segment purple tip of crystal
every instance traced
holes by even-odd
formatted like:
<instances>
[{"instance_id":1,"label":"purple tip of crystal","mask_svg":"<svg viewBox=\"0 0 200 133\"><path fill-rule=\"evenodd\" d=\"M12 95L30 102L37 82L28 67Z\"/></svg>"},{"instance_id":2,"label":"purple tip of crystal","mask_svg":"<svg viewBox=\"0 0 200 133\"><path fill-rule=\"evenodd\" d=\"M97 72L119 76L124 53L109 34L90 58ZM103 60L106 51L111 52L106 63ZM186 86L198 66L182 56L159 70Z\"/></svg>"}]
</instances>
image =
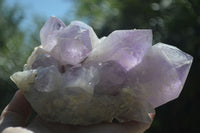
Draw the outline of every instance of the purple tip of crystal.
<instances>
[{"instance_id":1,"label":"purple tip of crystal","mask_svg":"<svg viewBox=\"0 0 200 133\"><path fill-rule=\"evenodd\" d=\"M160 43L158 43L148 50L147 53L144 58L143 61L134 68L129 71L129 77L128 85L133 88L140 98L145 99L146 99L154 106L152 107L157 107L174 99L178 97L182 89L190 68L192 61L193 58L189 55L183 52L177 48L166 44Z\"/></svg>"},{"instance_id":2,"label":"purple tip of crystal","mask_svg":"<svg viewBox=\"0 0 200 133\"><path fill-rule=\"evenodd\" d=\"M152 42L152 31L150 30L118 30L120 31L115 31L111 33L108 37L103 40L99 46L95 48L89 56L86 62L95 61L102 62L112 60L117 62L123 66L126 70L129 70L135 66L139 63L140 63L146 52L149 47L150 49Z\"/></svg>"},{"instance_id":3,"label":"purple tip of crystal","mask_svg":"<svg viewBox=\"0 0 200 133\"><path fill-rule=\"evenodd\" d=\"M40 37L41 43L43 47L46 51L51 51L53 47L57 44L56 39L58 32L65 28L66 27L64 23L60 20L58 18L51 16L53 17L50 17L46 23L45 23L40 32Z\"/></svg>"},{"instance_id":4,"label":"purple tip of crystal","mask_svg":"<svg viewBox=\"0 0 200 133\"><path fill-rule=\"evenodd\" d=\"M91 69L87 69L81 65L78 65L71 67L66 70L63 74L62 76L64 81L63 88L67 88L65 89L72 88L78 88L84 91L91 93L93 93L93 90L94 82L92 82L93 76L93 70Z\"/></svg>"},{"instance_id":5,"label":"purple tip of crystal","mask_svg":"<svg viewBox=\"0 0 200 133\"><path fill-rule=\"evenodd\" d=\"M88 29L81 27L78 25L70 25L61 32L59 34L57 38L58 46L57 46L58 48L54 47L58 50L55 50L55 55L53 50L52 53L53 54L59 58L60 62L64 65L67 64L74 65L78 64L86 58L92 49L91 41Z\"/></svg>"},{"instance_id":6,"label":"purple tip of crystal","mask_svg":"<svg viewBox=\"0 0 200 133\"><path fill-rule=\"evenodd\" d=\"M98 39L92 28L85 24L81 22L77 21L73 22L69 25L66 27L64 23L60 20L55 17L50 17L41 30L40 33L41 42L44 49L45 50L49 52L55 59L59 60L62 65L70 64L68 65L74 65L78 64L86 58L92 49L94 41L92 38L96 37L97 41Z\"/></svg>"},{"instance_id":7,"label":"purple tip of crystal","mask_svg":"<svg viewBox=\"0 0 200 133\"><path fill-rule=\"evenodd\" d=\"M60 66L58 62L52 57L50 56L52 55L46 54L42 53L44 54L39 54L35 60L32 65L32 69L36 69L40 67L47 67L53 65L57 67L58 68L60 68Z\"/></svg>"},{"instance_id":8,"label":"purple tip of crystal","mask_svg":"<svg viewBox=\"0 0 200 133\"><path fill-rule=\"evenodd\" d=\"M94 90L94 95L100 96L103 95L108 95L115 96L119 94L120 94L121 91L125 82L127 74L127 71L118 63L114 61L106 61L108 62L98 63L99 64L95 67L97 68L97 73L95 74L95 78L99 78L97 79L98 83L95 85Z\"/></svg>"},{"instance_id":9,"label":"purple tip of crystal","mask_svg":"<svg viewBox=\"0 0 200 133\"><path fill-rule=\"evenodd\" d=\"M79 26L80 28L84 30L85 29L87 29L88 30L90 35L91 43L93 50L97 45L98 47L99 41L99 39L93 29L93 28L86 24L80 21L73 21L69 24L72 25Z\"/></svg>"},{"instance_id":10,"label":"purple tip of crystal","mask_svg":"<svg viewBox=\"0 0 200 133\"><path fill-rule=\"evenodd\" d=\"M38 71L37 78L36 76L34 87L40 92L50 92L56 90L57 88L61 88L62 83L63 85L63 80L61 75L60 72L59 72L57 67L53 65L51 65L51 66L40 69Z\"/></svg>"},{"instance_id":11,"label":"purple tip of crystal","mask_svg":"<svg viewBox=\"0 0 200 133\"><path fill-rule=\"evenodd\" d=\"M182 51L176 47L161 43L159 43L154 47L158 47L158 49L162 49L163 54L165 54L165 55L168 60L168 62L170 62L176 70L180 80L182 82L183 86L185 82L191 66L193 59L194 58L190 55Z\"/></svg>"}]
</instances>

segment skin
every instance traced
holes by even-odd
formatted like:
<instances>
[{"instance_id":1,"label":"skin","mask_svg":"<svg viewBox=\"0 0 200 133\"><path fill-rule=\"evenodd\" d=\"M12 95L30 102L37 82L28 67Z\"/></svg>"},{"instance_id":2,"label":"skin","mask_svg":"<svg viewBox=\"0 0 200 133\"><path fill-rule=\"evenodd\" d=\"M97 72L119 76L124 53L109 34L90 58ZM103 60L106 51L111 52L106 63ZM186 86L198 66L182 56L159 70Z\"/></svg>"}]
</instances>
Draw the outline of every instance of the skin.
<instances>
[{"instance_id":1,"label":"skin","mask_svg":"<svg viewBox=\"0 0 200 133\"><path fill-rule=\"evenodd\" d=\"M122 123L103 123L94 125L86 126L78 126L66 125L57 123L47 122L43 120L38 116L37 116L28 124L27 125L27 120L28 120L32 112L32 108L28 102L24 97L21 91L17 91L14 96L10 103L7 106L2 113L0 119L0 132L5 133L19 133L17 132L24 133L75 133L123 133L142 133L147 129L149 128L151 124L141 123L134 121ZM150 114L150 116L153 121L154 114Z\"/></svg>"}]
</instances>

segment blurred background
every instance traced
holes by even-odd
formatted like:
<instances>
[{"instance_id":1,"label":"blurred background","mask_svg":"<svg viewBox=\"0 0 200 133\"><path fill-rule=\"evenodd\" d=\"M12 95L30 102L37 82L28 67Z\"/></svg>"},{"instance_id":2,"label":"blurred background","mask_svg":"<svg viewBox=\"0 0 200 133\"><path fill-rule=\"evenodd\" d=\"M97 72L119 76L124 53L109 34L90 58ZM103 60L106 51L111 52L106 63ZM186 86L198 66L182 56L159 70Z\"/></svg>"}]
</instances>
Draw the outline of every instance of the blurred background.
<instances>
[{"instance_id":1,"label":"blurred background","mask_svg":"<svg viewBox=\"0 0 200 133\"><path fill-rule=\"evenodd\" d=\"M121 29L152 29L154 37L154 44L158 42L162 42L173 45L190 54L195 58L183 90L179 98L155 109L157 113L154 121L150 129L145 132L148 133L195 133L200 132L200 49L200 0L119 0L51 0L36 0L32 1L24 0L0 0L0 113L8 103L17 89L14 83L12 83L9 77L12 73L21 70L27 59L34 47L40 45L39 34L40 29L48 18L52 15L56 16L61 19L67 24L73 20L80 20L92 26L99 37L106 36L114 30Z\"/></svg>"}]
</instances>

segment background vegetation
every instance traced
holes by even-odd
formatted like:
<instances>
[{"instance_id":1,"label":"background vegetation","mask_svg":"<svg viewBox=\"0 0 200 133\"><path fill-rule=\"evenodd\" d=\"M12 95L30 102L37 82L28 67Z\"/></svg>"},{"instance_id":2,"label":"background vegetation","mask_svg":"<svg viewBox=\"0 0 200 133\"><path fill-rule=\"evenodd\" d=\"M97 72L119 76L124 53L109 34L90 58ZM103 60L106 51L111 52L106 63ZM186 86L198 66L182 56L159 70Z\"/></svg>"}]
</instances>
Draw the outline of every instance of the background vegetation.
<instances>
[{"instance_id":1,"label":"background vegetation","mask_svg":"<svg viewBox=\"0 0 200 133\"><path fill-rule=\"evenodd\" d=\"M199 113L200 111L200 90L199 86L200 78L200 20L200 0L122 0L83 0L85 1L78 0L74 0L75 8L75 18L84 21L93 27L97 33L99 37L105 36L114 30L119 29L131 29L135 28L140 29L152 29L154 36L154 43L161 42L173 45L190 54L195 58L189 75L184 88L179 98L156 109L157 114L151 128L145 133L193 133L200 132L200 125L199 127L200 117ZM35 17L35 21L36 27L33 33L29 34L28 40L26 35L28 31L20 31L19 24L23 21L24 12L20 8L20 6L8 7L3 0L0 0L0 112L4 108L9 101L16 90L16 86L10 81L9 77L13 72L21 70L24 63L35 45L39 45L39 30L44 21L39 17ZM66 22L70 21L65 18Z\"/></svg>"}]
</instances>

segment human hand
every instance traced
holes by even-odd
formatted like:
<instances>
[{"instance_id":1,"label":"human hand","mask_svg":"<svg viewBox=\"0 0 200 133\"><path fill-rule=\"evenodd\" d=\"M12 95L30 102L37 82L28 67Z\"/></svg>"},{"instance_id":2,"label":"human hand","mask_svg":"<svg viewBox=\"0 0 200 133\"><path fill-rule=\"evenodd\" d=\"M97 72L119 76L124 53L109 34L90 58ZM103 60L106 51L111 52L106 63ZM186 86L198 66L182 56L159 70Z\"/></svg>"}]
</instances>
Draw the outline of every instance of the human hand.
<instances>
[{"instance_id":1,"label":"human hand","mask_svg":"<svg viewBox=\"0 0 200 133\"><path fill-rule=\"evenodd\" d=\"M57 123L47 122L43 120L38 116L35 117L30 123L31 124L27 124L27 122L32 112L32 108L28 102L24 97L21 91L17 91L14 96L10 103L7 106L2 113L0 119L0 132L5 133L57 133L142 133L147 129L149 128L150 124L147 124L134 121L122 123L103 123L94 125L86 126L78 126L66 125ZM153 119L154 114L150 114L151 118Z\"/></svg>"}]
</instances>

